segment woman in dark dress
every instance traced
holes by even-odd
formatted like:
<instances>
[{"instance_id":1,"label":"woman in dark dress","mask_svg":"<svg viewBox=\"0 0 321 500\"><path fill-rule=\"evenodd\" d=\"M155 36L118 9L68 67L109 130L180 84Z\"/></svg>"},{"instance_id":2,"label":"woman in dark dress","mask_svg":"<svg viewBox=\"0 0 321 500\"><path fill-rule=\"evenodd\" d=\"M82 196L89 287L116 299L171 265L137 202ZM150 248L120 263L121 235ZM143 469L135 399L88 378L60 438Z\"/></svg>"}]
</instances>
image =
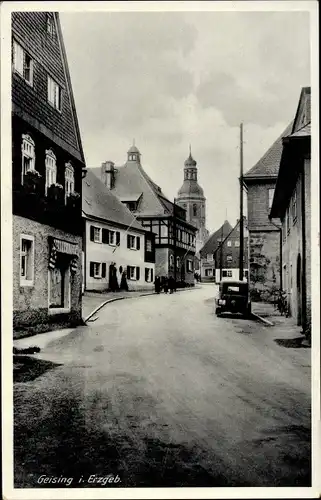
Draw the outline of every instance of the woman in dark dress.
<instances>
[{"instance_id":1,"label":"woman in dark dress","mask_svg":"<svg viewBox=\"0 0 321 500\"><path fill-rule=\"evenodd\" d=\"M155 286L155 291L158 295L160 293L161 287L161 282L159 277L157 276L156 276L154 284Z\"/></svg>"}]
</instances>

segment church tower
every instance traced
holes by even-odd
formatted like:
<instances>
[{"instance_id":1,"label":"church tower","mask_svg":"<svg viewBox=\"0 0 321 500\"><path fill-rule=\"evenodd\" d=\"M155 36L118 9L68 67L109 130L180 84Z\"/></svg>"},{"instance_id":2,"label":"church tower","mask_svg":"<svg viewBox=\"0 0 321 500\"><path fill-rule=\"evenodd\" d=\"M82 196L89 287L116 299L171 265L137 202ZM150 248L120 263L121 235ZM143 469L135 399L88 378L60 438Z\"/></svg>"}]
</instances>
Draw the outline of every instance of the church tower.
<instances>
[{"instance_id":1,"label":"church tower","mask_svg":"<svg viewBox=\"0 0 321 500\"><path fill-rule=\"evenodd\" d=\"M196 256L208 238L209 234L208 230L206 228L206 199L203 190L198 184L197 171L197 162L193 159L190 147L190 154L184 164L184 181L182 187L179 189L176 201L177 205L178 205L186 210L186 220L198 229L196 236Z\"/></svg>"}]
</instances>

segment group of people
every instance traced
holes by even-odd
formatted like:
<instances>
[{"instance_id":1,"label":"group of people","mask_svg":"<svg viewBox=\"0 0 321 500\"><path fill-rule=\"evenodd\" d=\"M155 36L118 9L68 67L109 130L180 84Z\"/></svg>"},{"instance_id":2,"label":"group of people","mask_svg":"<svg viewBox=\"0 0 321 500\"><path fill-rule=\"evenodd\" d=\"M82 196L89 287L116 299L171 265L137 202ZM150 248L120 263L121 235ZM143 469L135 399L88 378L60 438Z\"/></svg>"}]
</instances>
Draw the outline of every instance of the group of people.
<instances>
[{"instance_id":1,"label":"group of people","mask_svg":"<svg viewBox=\"0 0 321 500\"><path fill-rule=\"evenodd\" d=\"M169 277L169 278L163 276L163 277L156 276L154 284L155 286L155 292L159 294L162 290L166 293L172 293L176 291L176 283L173 277Z\"/></svg>"}]
</instances>

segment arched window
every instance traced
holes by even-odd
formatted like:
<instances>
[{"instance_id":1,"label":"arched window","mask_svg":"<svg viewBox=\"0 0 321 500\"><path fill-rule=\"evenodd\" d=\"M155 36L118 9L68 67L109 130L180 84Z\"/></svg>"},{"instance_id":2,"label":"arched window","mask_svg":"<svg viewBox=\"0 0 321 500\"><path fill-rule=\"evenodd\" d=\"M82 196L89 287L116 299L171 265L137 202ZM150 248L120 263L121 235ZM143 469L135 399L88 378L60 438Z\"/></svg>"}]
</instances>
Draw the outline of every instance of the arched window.
<instances>
[{"instance_id":1,"label":"arched window","mask_svg":"<svg viewBox=\"0 0 321 500\"><path fill-rule=\"evenodd\" d=\"M195 204L193 204L193 216L197 216L197 205Z\"/></svg>"},{"instance_id":2,"label":"arched window","mask_svg":"<svg viewBox=\"0 0 321 500\"><path fill-rule=\"evenodd\" d=\"M178 270L180 267L180 257L177 257L176 260L176 266Z\"/></svg>"},{"instance_id":3,"label":"arched window","mask_svg":"<svg viewBox=\"0 0 321 500\"><path fill-rule=\"evenodd\" d=\"M46 150L45 164L46 168L46 185L45 189L46 195L48 189L51 185L56 183L57 171L56 161L56 157L52 150Z\"/></svg>"},{"instance_id":4,"label":"arched window","mask_svg":"<svg viewBox=\"0 0 321 500\"><path fill-rule=\"evenodd\" d=\"M22 174L21 181L23 185L24 176L27 172L31 170L35 170L35 144L32 138L28 135L22 135Z\"/></svg>"},{"instance_id":5,"label":"arched window","mask_svg":"<svg viewBox=\"0 0 321 500\"><path fill-rule=\"evenodd\" d=\"M70 162L65 165L65 195L66 199L70 194L74 193L74 169Z\"/></svg>"},{"instance_id":6,"label":"arched window","mask_svg":"<svg viewBox=\"0 0 321 500\"><path fill-rule=\"evenodd\" d=\"M171 254L169 257L169 262L170 266L173 266L174 264L174 256Z\"/></svg>"}]
</instances>

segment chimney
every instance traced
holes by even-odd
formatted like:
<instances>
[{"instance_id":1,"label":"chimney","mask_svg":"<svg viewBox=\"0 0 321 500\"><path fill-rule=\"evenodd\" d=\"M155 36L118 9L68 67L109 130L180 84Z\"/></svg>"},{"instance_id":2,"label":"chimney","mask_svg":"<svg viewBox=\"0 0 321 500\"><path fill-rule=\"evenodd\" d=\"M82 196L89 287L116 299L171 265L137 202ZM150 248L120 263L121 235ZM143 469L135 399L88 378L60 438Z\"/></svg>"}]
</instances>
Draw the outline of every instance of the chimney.
<instances>
[{"instance_id":1,"label":"chimney","mask_svg":"<svg viewBox=\"0 0 321 500\"><path fill-rule=\"evenodd\" d=\"M114 163L111 161L107 161L102 163L101 170L101 178L106 187L111 190L114 187L115 183L115 170Z\"/></svg>"}]
</instances>

